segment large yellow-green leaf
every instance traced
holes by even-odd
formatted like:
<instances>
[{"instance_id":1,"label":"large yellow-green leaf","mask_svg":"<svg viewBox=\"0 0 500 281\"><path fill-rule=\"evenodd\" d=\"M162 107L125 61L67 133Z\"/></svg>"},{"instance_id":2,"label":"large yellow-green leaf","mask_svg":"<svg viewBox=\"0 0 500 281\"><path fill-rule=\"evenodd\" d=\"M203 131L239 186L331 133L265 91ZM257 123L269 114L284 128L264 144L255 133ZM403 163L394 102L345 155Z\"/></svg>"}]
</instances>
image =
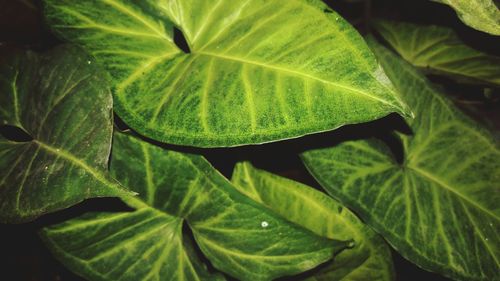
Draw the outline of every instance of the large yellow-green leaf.
<instances>
[{"instance_id":1,"label":"large yellow-green leaf","mask_svg":"<svg viewBox=\"0 0 500 281\"><path fill-rule=\"evenodd\" d=\"M308 186L255 168L247 161L236 165L232 178L233 184L239 191L289 220L310 230L321 236L332 239L343 240L354 239L354 247L342 252L331 262L315 275L307 280L349 280L353 281L360 280L394 280L395 276L390 251L383 239L367 226L362 223L354 214L327 195Z\"/></svg>"},{"instance_id":2,"label":"large yellow-green leaf","mask_svg":"<svg viewBox=\"0 0 500 281\"><path fill-rule=\"evenodd\" d=\"M269 142L337 128L342 125L370 121L393 112L404 113L410 112L398 99L388 79L361 37L346 21L320 1L292 0L288 1L272 0L176 0L142 1L112 0L98 1L45 0L45 15L52 29L63 39L80 44L95 56L113 77L116 111L128 125L140 133L157 140L177 144L209 147L238 145ZM187 54L178 49L172 40L170 21L181 29L192 52Z\"/></svg>"},{"instance_id":3,"label":"large yellow-green leaf","mask_svg":"<svg viewBox=\"0 0 500 281\"><path fill-rule=\"evenodd\" d=\"M462 42L453 30L445 27L435 26L424 26L408 23L388 21L381 20L376 22L375 27L389 44L406 60L414 65L434 73L446 75L464 82L486 83L500 86L500 58L486 54L469 47Z\"/></svg>"},{"instance_id":4,"label":"large yellow-green leaf","mask_svg":"<svg viewBox=\"0 0 500 281\"><path fill-rule=\"evenodd\" d=\"M432 1L448 5L455 10L459 18L467 25L477 30L478 30L495 35L500 35L500 12L496 4L491 0L430 0Z\"/></svg>"},{"instance_id":5,"label":"large yellow-green leaf","mask_svg":"<svg viewBox=\"0 0 500 281\"><path fill-rule=\"evenodd\" d=\"M289 222L241 194L202 157L165 150L124 134L115 134L111 167L112 174L123 184L139 192L140 199L133 198L122 198L137 211L112 214L92 214L44 229L43 236L59 259L77 273L92 280L192 280L203 279L199 274L205 272L196 260L191 259L183 246L182 222L187 222L201 250L216 268L242 280L268 280L285 275L292 275L312 268L332 258L335 252L344 247L346 243L324 238ZM197 268L196 273L191 266Z\"/></svg>"},{"instance_id":6,"label":"large yellow-green leaf","mask_svg":"<svg viewBox=\"0 0 500 281\"><path fill-rule=\"evenodd\" d=\"M111 146L112 128L112 99L105 73L99 70L81 50L70 47L63 46L40 56L30 52L19 52L0 59L0 122L4 125L16 126L23 129L34 138L27 142L16 142L0 137L0 221L14 223L31 220L43 214L68 207L89 197L112 196L120 194L120 187L107 176L107 164Z\"/></svg>"},{"instance_id":7,"label":"large yellow-green leaf","mask_svg":"<svg viewBox=\"0 0 500 281\"><path fill-rule=\"evenodd\" d=\"M459 280L500 280L500 208L500 147L491 134L464 115L443 95L436 91L421 73L383 47L374 43L373 47L387 73L406 101L415 110L416 118L408 121L414 135L401 135L405 156L403 164L399 164L386 146L379 141L371 140L349 141L331 148L308 151L303 154L304 162L315 177L330 194L354 210L380 233L405 257L422 267Z\"/></svg>"}]
</instances>

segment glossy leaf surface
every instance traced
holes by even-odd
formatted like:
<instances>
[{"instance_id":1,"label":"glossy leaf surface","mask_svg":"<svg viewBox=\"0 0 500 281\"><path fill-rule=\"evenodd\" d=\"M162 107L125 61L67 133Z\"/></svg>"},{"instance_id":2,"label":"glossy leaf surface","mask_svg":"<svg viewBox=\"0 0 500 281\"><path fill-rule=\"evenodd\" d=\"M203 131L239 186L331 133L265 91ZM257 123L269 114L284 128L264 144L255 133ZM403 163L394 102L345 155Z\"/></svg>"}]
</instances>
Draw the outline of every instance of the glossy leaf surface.
<instances>
[{"instance_id":1,"label":"glossy leaf surface","mask_svg":"<svg viewBox=\"0 0 500 281\"><path fill-rule=\"evenodd\" d=\"M122 192L117 184L107 176L107 164L111 146L112 128L112 97L104 75L81 50L65 46L40 56L30 52L16 54L3 59L0 64L0 117L2 123L24 129L34 139L27 142L14 142L0 137L0 221L14 223L31 220L43 214L71 206L87 198L118 195Z\"/></svg>"},{"instance_id":2,"label":"glossy leaf surface","mask_svg":"<svg viewBox=\"0 0 500 281\"><path fill-rule=\"evenodd\" d=\"M383 143L373 140L350 141L331 148L310 151L303 154L304 162L315 177L330 194L354 210L380 233L405 257L422 267L459 280L499 280L500 236L499 204L500 200L500 150L492 135L458 111L446 97L437 92L421 73L383 47L374 44L374 49L389 76L408 104L412 105L416 115L415 120L407 120L415 135L409 136L401 135L405 158L403 164L398 164L388 148Z\"/></svg>"},{"instance_id":3,"label":"glossy leaf surface","mask_svg":"<svg viewBox=\"0 0 500 281\"><path fill-rule=\"evenodd\" d=\"M406 60L414 65L434 73L439 74L447 75L460 81L490 84L500 86L500 58L483 53L469 47L462 42L454 31L446 27L434 26L424 26L408 23L388 21L377 21L375 27L387 42Z\"/></svg>"},{"instance_id":4,"label":"glossy leaf surface","mask_svg":"<svg viewBox=\"0 0 500 281\"><path fill-rule=\"evenodd\" d=\"M432 1L448 5L455 10L459 18L467 25L475 29L495 35L500 35L500 12L496 4L491 0L432 0Z\"/></svg>"},{"instance_id":5,"label":"glossy leaf surface","mask_svg":"<svg viewBox=\"0 0 500 281\"><path fill-rule=\"evenodd\" d=\"M134 212L113 214L93 214L48 228L42 234L59 259L83 276L94 280L159 280L165 278L175 280L190 280L203 279L202 266L192 259L183 247L183 238L181 226L184 221L189 225L201 250L216 268L242 280L267 280L304 271L330 259L334 253L344 247L346 243L325 239L305 229L290 223L241 194L202 157L164 150L129 136L116 134L111 168L114 175L123 185L138 187L134 190L140 193L140 200L133 198L123 198L128 204L138 209Z\"/></svg>"},{"instance_id":6,"label":"glossy leaf surface","mask_svg":"<svg viewBox=\"0 0 500 281\"><path fill-rule=\"evenodd\" d=\"M338 240L354 240L354 247L342 252L331 262L308 280L391 280L395 278L390 250L384 240L368 227L361 222L354 214L330 197L323 193L303 184L255 168L247 161L236 165L232 178L233 184L239 191L289 220L310 230L321 236Z\"/></svg>"},{"instance_id":7,"label":"glossy leaf surface","mask_svg":"<svg viewBox=\"0 0 500 281\"><path fill-rule=\"evenodd\" d=\"M342 125L369 121L396 112L409 114L409 110L398 99L389 81L359 34L343 19L320 1L234 0L205 1L183 0L143 1L109 0L97 2L61 0L45 0L45 13L50 26L60 37L83 46L97 58L113 77L116 111L128 125L140 133L160 141L178 144L208 147L238 145L269 142L337 128ZM172 39L170 21L181 29L192 53L187 54L178 49Z\"/></svg>"}]
</instances>

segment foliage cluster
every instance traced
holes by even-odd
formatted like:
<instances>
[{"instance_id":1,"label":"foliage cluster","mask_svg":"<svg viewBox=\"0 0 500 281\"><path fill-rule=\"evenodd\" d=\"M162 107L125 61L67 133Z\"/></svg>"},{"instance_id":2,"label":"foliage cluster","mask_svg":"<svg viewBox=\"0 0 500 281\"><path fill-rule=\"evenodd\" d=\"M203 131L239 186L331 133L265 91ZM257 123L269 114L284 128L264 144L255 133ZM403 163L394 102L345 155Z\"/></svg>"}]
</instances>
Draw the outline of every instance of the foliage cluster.
<instances>
[{"instance_id":1,"label":"foliage cluster","mask_svg":"<svg viewBox=\"0 0 500 281\"><path fill-rule=\"evenodd\" d=\"M458 280L500 280L500 148L498 138L487 126L459 110L446 89L427 77L445 77L457 85L473 85L494 93L500 85L500 58L470 47L449 27L383 19L365 21L371 31L362 36L351 24L320 0L106 0L94 1L46 0L39 2L47 27L64 43L43 52L22 50L4 51L0 63L0 222L5 223L25 223L96 197L117 197L128 207L118 211L94 210L45 227L38 233L55 257L76 274L90 280L268 280L289 276L293 280L396 280L391 248L419 267ZM322 189L264 170L247 159L240 159L228 179L203 156L219 148L229 155L242 146L251 151L260 147L312 140L308 135L328 132L326 142L305 144L293 150ZM465 25L495 37L500 35L500 10L491 0L439 0L453 9ZM334 137L344 127L367 128L388 115L402 123L376 136Z\"/></svg>"}]
</instances>

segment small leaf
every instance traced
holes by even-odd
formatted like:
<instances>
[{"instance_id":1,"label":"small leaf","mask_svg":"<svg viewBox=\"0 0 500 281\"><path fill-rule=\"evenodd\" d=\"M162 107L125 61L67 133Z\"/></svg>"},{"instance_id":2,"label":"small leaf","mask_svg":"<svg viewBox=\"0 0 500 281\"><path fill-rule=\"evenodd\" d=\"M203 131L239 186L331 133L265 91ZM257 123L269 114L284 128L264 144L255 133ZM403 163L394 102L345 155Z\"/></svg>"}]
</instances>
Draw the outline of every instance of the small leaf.
<instances>
[{"instance_id":1,"label":"small leaf","mask_svg":"<svg viewBox=\"0 0 500 281\"><path fill-rule=\"evenodd\" d=\"M0 222L18 223L34 219L43 214L65 208L91 197L116 196L123 193L118 185L107 176L107 162L111 145L112 129L112 99L106 79L106 75L93 64L88 64L92 60L75 48L63 46L40 56L30 52L16 54L2 60L0 64L0 121L5 125L17 126L30 134L33 140L20 143L0 137L0 169L2 173L0 180Z\"/></svg>"},{"instance_id":2,"label":"small leaf","mask_svg":"<svg viewBox=\"0 0 500 281\"><path fill-rule=\"evenodd\" d=\"M491 0L430 0L432 1L444 4L449 6L455 10L459 18L467 25L477 30L478 30L495 35L500 35L500 12L495 3Z\"/></svg>"},{"instance_id":3,"label":"small leaf","mask_svg":"<svg viewBox=\"0 0 500 281\"><path fill-rule=\"evenodd\" d=\"M238 190L249 197L281 215L285 218L312 231L321 236L331 239L342 240L354 239L354 247L341 253L318 273L313 276L314 280L394 280L395 277L390 250L384 240L368 227L361 222L354 214L330 197L308 186L255 168L247 162L237 164L233 173L232 181Z\"/></svg>"},{"instance_id":4,"label":"small leaf","mask_svg":"<svg viewBox=\"0 0 500 281\"><path fill-rule=\"evenodd\" d=\"M409 115L409 109L399 100L386 76L360 35L343 19L320 1L296 1L238 0L204 1L184 0L142 1L108 0L96 2L61 0L45 0L45 15L52 29L64 39L81 45L94 55L113 77L116 111L127 124L140 133L157 140L171 143L206 147L243 145L275 141L338 128L342 125L369 121L396 112ZM188 55L177 48L171 38L171 21L182 30L191 51Z\"/></svg>"},{"instance_id":5,"label":"small leaf","mask_svg":"<svg viewBox=\"0 0 500 281\"><path fill-rule=\"evenodd\" d=\"M190 264L199 262L189 258L182 247L183 236L181 226L183 221L188 223L201 250L216 268L242 280L268 280L282 276L295 274L309 269L331 258L335 252L345 247L346 243L322 238L305 229L290 223L241 194L202 157L165 150L124 134L115 134L111 171L125 186L134 186L139 193L140 199L133 197L123 198L128 204L138 209L134 212L111 214L94 214L45 229L42 234L58 258L79 274L93 280L144 280L150 277L155 280L168 276L175 280L195 280L198 273L192 272Z\"/></svg>"},{"instance_id":6,"label":"small leaf","mask_svg":"<svg viewBox=\"0 0 500 281\"><path fill-rule=\"evenodd\" d=\"M375 26L380 33L389 44L406 60L412 64L435 73L449 76L463 82L485 83L500 86L500 58L483 53L469 47L462 42L453 30L445 27L435 26L422 26L414 24L400 22L384 21L381 20L376 22Z\"/></svg>"},{"instance_id":7,"label":"small leaf","mask_svg":"<svg viewBox=\"0 0 500 281\"><path fill-rule=\"evenodd\" d=\"M498 205L500 201L500 148L490 133L479 126L454 107L446 97L435 90L421 73L383 47L373 42L373 48L389 76L408 104L413 105L417 118L407 121L415 134L409 136L401 135L405 156L404 163L400 165L385 145L379 141L372 140L349 141L331 148L309 151L303 154L305 164L315 177L330 194L357 212L363 219L380 233L406 258L424 268L458 280L499 280L500 238L500 217Z\"/></svg>"}]
</instances>

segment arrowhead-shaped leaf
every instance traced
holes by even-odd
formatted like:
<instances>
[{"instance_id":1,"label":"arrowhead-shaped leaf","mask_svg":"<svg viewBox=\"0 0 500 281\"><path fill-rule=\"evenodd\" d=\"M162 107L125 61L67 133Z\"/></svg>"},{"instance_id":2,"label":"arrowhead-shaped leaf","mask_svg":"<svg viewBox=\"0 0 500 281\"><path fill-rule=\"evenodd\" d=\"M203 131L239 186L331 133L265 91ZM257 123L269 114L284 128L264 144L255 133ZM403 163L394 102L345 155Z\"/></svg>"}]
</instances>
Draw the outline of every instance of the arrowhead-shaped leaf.
<instances>
[{"instance_id":1,"label":"arrowhead-shaped leaf","mask_svg":"<svg viewBox=\"0 0 500 281\"><path fill-rule=\"evenodd\" d=\"M383 143L373 140L350 141L331 148L310 151L303 154L304 161L314 176L329 193L357 212L364 220L384 236L402 255L422 267L461 280L500 280L499 264L500 254L500 218L498 203L500 199L500 150L498 144L489 132L480 127L456 109L446 97L437 92L421 73L386 49L374 43L373 47L387 73L406 101L416 111L416 118L408 121L414 134L410 136L401 136L405 154L404 163L398 164L389 150Z\"/></svg>"},{"instance_id":2,"label":"arrowhead-shaped leaf","mask_svg":"<svg viewBox=\"0 0 500 281\"><path fill-rule=\"evenodd\" d=\"M14 223L31 220L45 213L68 207L87 198L103 196L114 196L123 192L117 184L106 175L107 163L111 146L112 128L112 97L104 73L97 68L81 50L64 46L40 56L30 52L16 54L0 61L0 120L5 125L16 126L23 129L34 138L28 142L13 142L0 136L0 221Z\"/></svg>"},{"instance_id":3,"label":"arrowhead-shaped leaf","mask_svg":"<svg viewBox=\"0 0 500 281\"><path fill-rule=\"evenodd\" d=\"M41 235L45 243L53 252L69 269L90 280L225 280L221 276L210 273L192 250L186 237L182 235L182 219L158 211L152 208L144 208L134 212L114 213L88 213L80 217L42 230Z\"/></svg>"},{"instance_id":4,"label":"arrowhead-shaped leaf","mask_svg":"<svg viewBox=\"0 0 500 281\"><path fill-rule=\"evenodd\" d=\"M384 240L368 227L361 222L354 214L330 197L323 193L303 184L254 168L250 163L244 162L236 165L232 178L235 187L244 194L281 215L285 218L312 231L321 236L332 239L343 240L353 239L355 244L353 248L343 251L331 262L309 280L394 280L394 272L390 250Z\"/></svg>"},{"instance_id":5,"label":"arrowhead-shaped leaf","mask_svg":"<svg viewBox=\"0 0 500 281\"><path fill-rule=\"evenodd\" d=\"M447 75L460 81L466 82L485 83L500 86L500 58L486 54L469 47L462 42L453 30L445 27L435 26L421 26L415 24L380 20L376 22L375 27L389 44L406 60L414 65L434 73Z\"/></svg>"},{"instance_id":6,"label":"arrowhead-shaped leaf","mask_svg":"<svg viewBox=\"0 0 500 281\"><path fill-rule=\"evenodd\" d=\"M45 14L51 28L64 39L82 45L97 58L113 77L116 111L128 125L140 133L157 140L176 144L208 147L270 142L333 129L346 124L365 122L385 116L391 112L408 113L408 109L398 99L389 81L360 35L343 19L318 0L308 1L227 0L213 1L176 0L144 1L108 0L96 2L63 0L45 0ZM171 21L181 29L189 45L191 53L187 54L178 49L171 38Z\"/></svg>"},{"instance_id":7,"label":"arrowhead-shaped leaf","mask_svg":"<svg viewBox=\"0 0 500 281\"><path fill-rule=\"evenodd\" d=\"M123 198L128 204L137 208L134 212L111 214L93 214L45 229L42 234L56 255L76 272L93 280L144 280L149 278L156 280L169 275L175 280L196 280L197 273L192 270L191 265L198 263L185 253L181 226L184 220L188 224L200 249L216 268L242 280L268 280L281 276L302 272L330 259L335 252L345 247L346 243L322 238L307 230L288 222L240 193L202 157L165 150L126 135L116 134L111 167L114 176L127 186L135 186L140 198Z\"/></svg>"},{"instance_id":8,"label":"arrowhead-shaped leaf","mask_svg":"<svg viewBox=\"0 0 500 281\"><path fill-rule=\"evenodd\" d=\"M500 35L500 11L495 3L491 0L430 0L432 1L444 4L449 6L455 10L459 18L467 25L477 30L478 30L495 35Z\"/></svg>"}]
</instances>

